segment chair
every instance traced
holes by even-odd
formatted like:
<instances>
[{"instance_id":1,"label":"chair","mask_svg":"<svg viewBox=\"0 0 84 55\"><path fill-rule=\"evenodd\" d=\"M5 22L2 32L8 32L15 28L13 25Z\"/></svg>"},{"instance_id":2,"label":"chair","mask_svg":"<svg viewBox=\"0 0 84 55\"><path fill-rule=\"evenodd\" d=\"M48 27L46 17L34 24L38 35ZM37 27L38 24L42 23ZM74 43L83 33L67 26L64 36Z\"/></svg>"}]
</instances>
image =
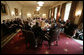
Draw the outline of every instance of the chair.
<instances>
[{"instance_id":1,"label":"chair","mask_svg":"<svg viewBox=\"0 0 84 55\"><path fill-rule=\"evenodd\" d=\"M56 47L58 44L58 40L60 39L60 35L59 37L61 29L57 27L54 31L54 33L53 37L51 41L56 41Z\"/></svg>"},{"instance_id":2,"label":"chair","mask_svg":"<svg viewBox=\"0 0 84 55\"><path fill-rule=\"evenodd\" d=\"M50 35L46 33L44 36L43 40L48 41L49 49L50 47L51 42L57 41L56 42L56 46L58 46L58 42L60 33L60 28L57 27L57 28L53 30L54 32L54 33L53 37L49 36Z\"/></svg>"}]
</instances>

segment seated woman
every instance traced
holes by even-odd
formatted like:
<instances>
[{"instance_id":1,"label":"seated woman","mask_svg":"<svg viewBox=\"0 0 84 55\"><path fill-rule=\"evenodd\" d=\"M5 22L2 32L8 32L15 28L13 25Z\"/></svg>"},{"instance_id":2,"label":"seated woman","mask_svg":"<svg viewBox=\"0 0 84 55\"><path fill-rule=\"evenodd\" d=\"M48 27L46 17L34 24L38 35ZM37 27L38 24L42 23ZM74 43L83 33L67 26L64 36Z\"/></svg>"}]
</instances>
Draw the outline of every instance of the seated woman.
<instances>
[{"instance_id":1,"label":"seated woman","mask_svg":"<svg viewBox=\"0 0 84 55\"><path fill-rule=\"evenodd\" d=\"M51 26L50 31L49 29L49 34L44 34L45 37L43 37L43 40L48 41L49 49L52 41L56 41L56 45L58 45L58 38L60 37L58 37L60 33L60 24L57 24L56 28L54 22Z\"/></svg>"},{"instance_id":2,"label":"seated woman","mask_svg":"<svg viewBox=\"0 0 84 55\"><path fill-rule=\"evenodd\" d=\"M74 31L74 33L72 37L72 38L75 37L73 38L78 38L82 40L83 40L83 23L81 23Z\"/></svg>"}]
</instances>

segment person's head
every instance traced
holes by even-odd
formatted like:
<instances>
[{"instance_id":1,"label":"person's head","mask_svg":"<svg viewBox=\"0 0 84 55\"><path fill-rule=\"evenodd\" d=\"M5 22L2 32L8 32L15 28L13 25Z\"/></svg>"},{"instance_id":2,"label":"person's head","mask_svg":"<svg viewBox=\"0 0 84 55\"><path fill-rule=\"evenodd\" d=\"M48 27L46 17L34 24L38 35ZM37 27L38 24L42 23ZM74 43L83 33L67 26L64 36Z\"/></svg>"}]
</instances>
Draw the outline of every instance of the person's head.
<instances>
[{"instance_id":1,"label":"person's head","mask_svg":"<svg viewBox=\"0 0 84 55\"><path fill-rule=\"evenodd\" d=\"M58 17L61 19L61 16Z\"/></svg>"},{"instance_id":2,"label":"person's head","mask_svg":"<svg viewBox=\"0 0 84 55\"><path fill-rule=\"evenodd\" d=\"M37 21L36 23L37 27L39 24Z\"/></svg>"},{"instance_id":3,"label":"person's head","mask_svg":"<svg viewBox=\"0 0 84 55\"><path fill-rule=\"evenodd\" d=\"M81 29L79 30L83 29L83 23L80 23L80 25L78 25L78 29Z\"/></svg>"},{"instance_id":4,"label":"person's head","mask_svg":"<svg viewBox=\"0 0 84 55\"><path fill-rule=\"evenodd\" d=\"M58 20L56 23L57 24L59 24Z\"/></svg>"},{"instance_id":5,"label":"person's head","mask_svg":"<svg viewBox=\"0 0 84 55\"><path fill-rule=\"evenodd\" d=\"M9 20L9 19L7 19L6 21L8 24Z\"/></svg>"},{"instance_id":6,"label":"person's head","mask_svg":"<svg viewBox=\"0 0 84 55\"><path fill-rule=\"evenodd\" d=\"M60 23L58 22L56 22L57 26L60 27Z\"/></svg>"},{"instance_id":7,"label":"person's head","mask_svg":"<svg viewBox=\"0 0 84 55\"><path fill-rule=\"evenodd\" d=\"M78 25L76 24L74 24L74 29L77 29L78 27Z\"/></svg>"},{"instance_id":8,"label":"person's head","mask_svg":"<svg viewBox=\"0 0 84 55\"><path fill-rule=\"evenodd\" d=\"M26 21L26 25L27 24L30 22Z\"/></svg>"},{"instance_id":9,"label":"person's head","mask_svg":"<svg viewBox=\"0 0 84 55\"><path fill-rule=\"evenodd\" d=\"M69 19L65 22L69 23L71 21Z\"/></svg>"},{"instance_id":10,"label":"person's head","mask_svg":"<svg viewBox=\"0 0 84 55\"><path fill-rule=\"evenodd\" d=\"M56 25L53 23L52 22L51 27L54 27Z\"/></svg>"},{"instance_id":11,"label":"person's head","mask_svg":"<svg viewBox=\"0 0 84 55\"><path fill-rule=\"evenodd\" d=\"M3 20L3 24L5 21L6 20Z\"/></svg>"},{"instance_id":12,"label":"person's head","mask_svg":"<svg viewBox=\"0 0 84 55\"><path fill-rule=\"evenodd\" d=\"M61 22L64 22L64 20L61 20Z\"/></svg>"},{"instance_id":13,"label":"person's head","mask_svg":"<svg viewBox=\"0 0 84 55\"><path fill-rule=\"evenodd\" d=\"M24 19L23 23L26 24L27 23Z\"/></svg>"}]
</instances>

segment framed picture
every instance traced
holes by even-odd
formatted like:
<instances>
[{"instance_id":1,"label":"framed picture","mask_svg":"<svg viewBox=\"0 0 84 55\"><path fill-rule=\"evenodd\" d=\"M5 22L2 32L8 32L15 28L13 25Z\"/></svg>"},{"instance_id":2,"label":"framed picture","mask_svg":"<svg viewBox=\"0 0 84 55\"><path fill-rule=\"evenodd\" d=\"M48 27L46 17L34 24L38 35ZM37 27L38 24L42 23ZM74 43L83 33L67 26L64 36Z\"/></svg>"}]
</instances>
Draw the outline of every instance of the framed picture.
<instances>
[{"instance_id":1,"label":"framed picture","mask_svg":"<svg viewBox=\"0 0 84 55\"><path fill-rule=\"evenodd\" d=\"M15 15L18 16L18 9L16 8L14 8L15 12Z\"/></svg>"},{"instance_id":2,"label":"framed picture","mask_svg":"<svg viewBox=\"0 0 84 55\"><path fill-rule=\"evenodd\" d=\"M7 14L7 11L6 4L1 3L1 14Z\"/></svg>"}]
</instances>

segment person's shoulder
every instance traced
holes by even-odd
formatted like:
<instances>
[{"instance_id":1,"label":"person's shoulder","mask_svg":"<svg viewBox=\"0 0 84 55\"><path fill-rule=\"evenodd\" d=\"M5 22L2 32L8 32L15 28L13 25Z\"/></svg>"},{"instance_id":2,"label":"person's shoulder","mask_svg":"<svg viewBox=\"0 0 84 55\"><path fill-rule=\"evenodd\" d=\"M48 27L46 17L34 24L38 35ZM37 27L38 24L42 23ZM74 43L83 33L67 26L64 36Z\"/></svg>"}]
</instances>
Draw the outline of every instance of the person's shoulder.
<instances>
[{"instance_id":1,"label":"person's shoulder","mask_svg":"<svg viewBox=\"0 0 84 55\"><path fill-rule=\"evenodd\" d=\"M30 28L32 27L28 25Z\"/></svg>"},{"instance_id":2,"label":"person's shoulder","mask_svg":"<svg viewBox=\"0 0 84 55\"><path fill-rule=\"evenodd\" d=\"M38 26L34 25L33 28L36 28Z\"/></svg>"}]
</instances>

